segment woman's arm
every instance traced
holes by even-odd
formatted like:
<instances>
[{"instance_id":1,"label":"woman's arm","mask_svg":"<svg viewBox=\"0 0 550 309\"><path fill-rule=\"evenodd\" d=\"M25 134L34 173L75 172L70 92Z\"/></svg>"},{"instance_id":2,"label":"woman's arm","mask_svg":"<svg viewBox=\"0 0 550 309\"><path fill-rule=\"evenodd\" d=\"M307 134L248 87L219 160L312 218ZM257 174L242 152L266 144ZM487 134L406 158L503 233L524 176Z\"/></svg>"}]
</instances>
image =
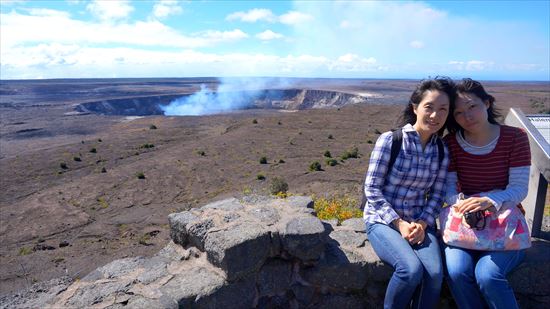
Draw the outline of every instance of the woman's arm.
<instances>
[{"instance_id":1,"label":"woman's arm","mask_svg":"<svg viewBox=\"0 0 550 309\"><path fill-rule=\"evenodd\" d=\"M444 147L444 158L440 166L434 183L431 188L429 192L429 198L427 202L427 205L424 209L419 219L425 222L429 226L433 226L435 222L435 217L439 212L445 199L445 189L446 180L448 172L449 160L449 154L447 148L448 147Z\"/></svg>"},{"instance_id":2,"label":"woman's arm","mask_svg":"<svg viewBox=\"0 0 550 309\"><path fill-rule=\"evenodd\" d=\"M386 178L391 150L392 138L392 132L386 132L379 137L371 154L365 182L364 189L367 200L364 212L376 212L384 222L389 225L395 220L400 219L399 215L394 210L391 204L386 199L383 194L382 189Z\"/></svg>"},{"instance_id":3,"label":"woman's arm","mask_svg":"<svg viewBox=\"0 0 550 309\"><path fill-rule=\"evenodd\" d=\"M519 203L527 196L530 170L531 160L529 141L528 137L525 131L518 128L514 128L515 136L514 134L512 143L513 147L510 151L509 156L509 171L508 183L505 189L501 190L495 190L481 194L480 195L487 197L494 206L499 210L504 202L511 202L515 204Z\"/></svg>"},{"instance_id":4,"label":"woman's arm","mask_svg":"<svg viewBox=\"0 0 550 309\"><path fill-rule=\"evenodd\" d=\"M459 200L459 193L457 189L457 185L458 181L457 173L453 171L454 172L448 172L447 175L445 182L446 194L445 198L445 202L450 206L455 205Z\"/></svg>"},{"instance_id":5,"label":"woman's arm","mask_svg":"<svg viewBox=\"0 0 550 309\"><path fill-rule=\"evenodd\" d=\"M528 191L529 176L530 170L530 166L524 166L520 167L511 167L509 170L509 179L508 184L504 190L496 190L480 194L480 196L486 196L497 209L497 211L501 207L503 203L508 201L517 204L521 202L527 195Z\"/></svg>"}]
</instances>

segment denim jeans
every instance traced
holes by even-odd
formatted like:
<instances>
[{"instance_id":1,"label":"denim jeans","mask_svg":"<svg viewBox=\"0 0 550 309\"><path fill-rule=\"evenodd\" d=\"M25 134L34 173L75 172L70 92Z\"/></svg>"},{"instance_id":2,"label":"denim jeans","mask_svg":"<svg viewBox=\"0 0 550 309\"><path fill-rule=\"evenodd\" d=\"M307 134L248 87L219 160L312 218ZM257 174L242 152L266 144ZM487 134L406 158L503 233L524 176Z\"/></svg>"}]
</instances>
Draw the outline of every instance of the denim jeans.
<instances>
[{"instance_id":1,"label":"denim jeans","mask_svg":"<svg viewBox=\"0 0 550 309\"><path fill-rule=\"evenodd\" d=\"M398 231L385 224L375 223L367 225L367 233L369 241L380 259L389 264L395 269L387 287L384 302L384 308L408 308L412 300L412 308L434 308L438 305L443 275L440 247L433 228L428 229L423 243L419 245L411 245L404 239Z\"/></svg>"},{"instance_id":2,"label":"denim jeans","mask_svg":"<svg viewBox=\"0 0 550 309\"><path fill-rule=\"evenodd\" d=\"M448 283L456 303L460 309L483 308L487 305L491 308L507 309L510 308L519 308L513 292L507 281L506 275L518 265L524 258L524 250L504 251L483 251L471 250L448 246L444 248L445 254Z\"/></svg>"}]
</instances>

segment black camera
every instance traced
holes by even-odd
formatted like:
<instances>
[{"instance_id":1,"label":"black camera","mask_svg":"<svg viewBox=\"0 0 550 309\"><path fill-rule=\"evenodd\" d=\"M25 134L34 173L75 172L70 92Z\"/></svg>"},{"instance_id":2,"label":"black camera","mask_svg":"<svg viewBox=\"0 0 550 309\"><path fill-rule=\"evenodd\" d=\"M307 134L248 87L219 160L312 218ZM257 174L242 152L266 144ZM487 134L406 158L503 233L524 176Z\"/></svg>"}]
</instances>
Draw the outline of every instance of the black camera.
<instances>
[{"instance_id":1,"label":"black camera","mask_svg":"<svg viewBox=\"0 0 550 309\"><path fill-rule=\"evenodd\" d=\"M468 211L464 212L463 216L464 220L470 227L470 228L474 228L478 230L483 230L485 226L486 223L484 211L480 210L472 212Z\"/></svg>"}]
</instances>

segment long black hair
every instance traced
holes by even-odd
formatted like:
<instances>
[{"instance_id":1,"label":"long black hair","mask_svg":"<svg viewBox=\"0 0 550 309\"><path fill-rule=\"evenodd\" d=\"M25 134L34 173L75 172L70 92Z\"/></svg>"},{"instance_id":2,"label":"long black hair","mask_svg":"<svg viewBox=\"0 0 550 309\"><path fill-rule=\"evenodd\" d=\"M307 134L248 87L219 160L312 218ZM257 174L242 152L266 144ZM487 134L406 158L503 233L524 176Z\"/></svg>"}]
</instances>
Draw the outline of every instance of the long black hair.
<instances>
[{"instance_id":1,"label":"long black hair","mask_svg":"<svg viewBox=\"0 0 550 309\"><path fill-rule=\"evenodd\" d=\"M417 120L417 116L414 112L415 107L422 101L427 91L434 90L440 91L446 93L449 99L450 106L449 107L449 115L451 115L454 110L455 101L457 96L455 83L448 77L438 76L434 78L422 80L416 87L411 96L408 103L401 116L400 126L404 126L408 123L415 124ZM447 120L444 126L437 133L440 137L447 126L447 121L452 117L447 117Z\"/></svg>"},{"instance_id":2,"label":"long black hair","mask_svg":"<svg viewBox=\"0 0 550 309\"><path fill-rule=\"evenodd\" d=\"M457 84L456 89L457 94L463 94L467 93L475 95L479 98L484 102L489 103L489 106L487 110L488 118L488 122L494 124L499 124L498 119L502 117L501 113L495 106L495 98L486 91L480 82L473 80L470 78L464 78L461 82ZM451 117L448 118L447 124L447 128L450 133L454 133L462 129L455 120L453 115L451 113Z\"/></svg>"}]
</instances>

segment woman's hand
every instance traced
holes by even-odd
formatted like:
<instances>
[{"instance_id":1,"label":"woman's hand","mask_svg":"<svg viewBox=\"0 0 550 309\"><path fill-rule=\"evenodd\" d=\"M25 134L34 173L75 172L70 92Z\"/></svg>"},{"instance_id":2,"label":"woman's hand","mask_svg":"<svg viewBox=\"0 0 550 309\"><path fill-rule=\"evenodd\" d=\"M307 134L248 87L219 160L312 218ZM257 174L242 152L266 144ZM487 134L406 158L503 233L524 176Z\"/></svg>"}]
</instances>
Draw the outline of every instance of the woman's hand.
<instances>
[{"instance_id":1,"label":"woman's hand","mask_svg":"<svg viewBox=\"0 0 550 309\"><path fill-rule=\"evenodd\" d=\"M410 235L414 228L414 224L406 221L402 219L397 219L392 222L399 232L404 239L409 240Z\"/></svg>"},{"instance_id":2,"label":"woman's hand","mask_svg":"<svg viewBox=\"0 0 550 309\"><path fill-rule=\"evenodd\" d=\"M415 226L414 227L412 231L409 235L409 236L408 240L410 244L420 244L424 241L427 225L423 220L418 220L417 222L413 222L411 223Z\"/></svg>"},{"instance_id":3,"label":"woman's hand","mask_svg":"<svg viewBox=\"0 0 550 309\"><path fill-rule=\"evenodd\" d=\"M463 213L467 211L472 212L480 210L485 210L493 206L492 202L486 197L470 197L457 203L456 208L456 210L461 214L465 214Z\"/></svg>"}]
</instances>

